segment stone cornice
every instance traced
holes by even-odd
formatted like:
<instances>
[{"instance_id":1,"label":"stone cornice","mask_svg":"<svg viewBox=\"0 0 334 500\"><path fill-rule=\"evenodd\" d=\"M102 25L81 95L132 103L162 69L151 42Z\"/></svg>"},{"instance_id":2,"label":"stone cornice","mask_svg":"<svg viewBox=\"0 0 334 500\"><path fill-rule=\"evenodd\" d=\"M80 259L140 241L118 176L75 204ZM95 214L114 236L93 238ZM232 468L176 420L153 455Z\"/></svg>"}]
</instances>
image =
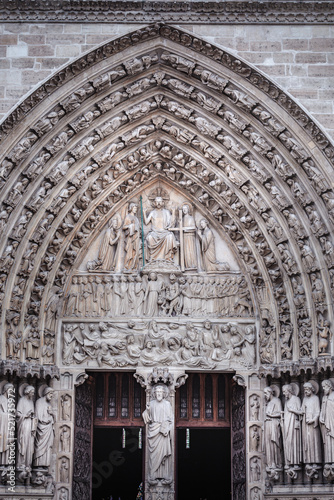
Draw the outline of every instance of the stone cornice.
<instances>
[{"instance_id":1,"label":"stone cornice","mask_svg":"<svg viewBox=\"0 0 334 500\"><path fill-rule=\"evenodd\" d=\"M329 1L295 1L291 0L279 1L179 1L172 2L160 1L112 0L0 0L0 21L7 22L110 22L138 24L156 22L163 22L183 24L189 23L202 24L209 23L230 24L328 24L334 22L334 3Z\"/></svg>"}]
</instances>

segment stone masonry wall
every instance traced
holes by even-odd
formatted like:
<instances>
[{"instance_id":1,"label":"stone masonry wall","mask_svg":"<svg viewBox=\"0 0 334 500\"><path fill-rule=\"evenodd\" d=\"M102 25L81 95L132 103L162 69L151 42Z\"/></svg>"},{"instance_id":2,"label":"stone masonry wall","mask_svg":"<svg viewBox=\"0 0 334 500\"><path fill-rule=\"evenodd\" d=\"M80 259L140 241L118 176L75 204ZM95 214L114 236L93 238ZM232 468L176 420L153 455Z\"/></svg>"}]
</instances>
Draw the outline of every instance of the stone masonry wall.
<instances>
[{"instance_id":1,"label":"stone masonry wall","mask_svg":"<svg viewBox=\"0 0 334 500\"><path fill-rule=\"evenodd\" d=\"M334 138L334 26L220 25L182 25L180 29L186 29L211 42L221 46L256 66L298 100L320 125ZM95 24L44 24L8 23L0 25L0 119L4 116L23 96L60 67L85 52L104 42L140 27L139 25Z\"/></svg>"}]
</instances>

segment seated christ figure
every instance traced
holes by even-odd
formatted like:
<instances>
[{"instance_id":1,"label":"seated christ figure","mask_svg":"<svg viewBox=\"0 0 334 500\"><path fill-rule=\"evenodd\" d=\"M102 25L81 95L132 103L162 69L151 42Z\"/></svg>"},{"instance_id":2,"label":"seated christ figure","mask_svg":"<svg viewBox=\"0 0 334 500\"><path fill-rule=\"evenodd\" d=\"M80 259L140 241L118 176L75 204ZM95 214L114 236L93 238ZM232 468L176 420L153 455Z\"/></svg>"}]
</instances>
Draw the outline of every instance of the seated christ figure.
<instances>
[{"instance_id":1,"label":"seated christ figure","mask_svg":"<svg viewBox=\"0 0 334 500\"><path fill-rule=\"evenodd\" d=\"M172 215L170 211L164 207L164 201L162 197L157 196L152 203L153 209L148 215L144 214L144 219L145 225L151 224L151 229L147 235L146 238L147 247L149 252L149 260L152 261L162 260L167 261L172 261L177 249L177 242L173 232L169 230L172 224Z\"/></svg>"}]
</instances>

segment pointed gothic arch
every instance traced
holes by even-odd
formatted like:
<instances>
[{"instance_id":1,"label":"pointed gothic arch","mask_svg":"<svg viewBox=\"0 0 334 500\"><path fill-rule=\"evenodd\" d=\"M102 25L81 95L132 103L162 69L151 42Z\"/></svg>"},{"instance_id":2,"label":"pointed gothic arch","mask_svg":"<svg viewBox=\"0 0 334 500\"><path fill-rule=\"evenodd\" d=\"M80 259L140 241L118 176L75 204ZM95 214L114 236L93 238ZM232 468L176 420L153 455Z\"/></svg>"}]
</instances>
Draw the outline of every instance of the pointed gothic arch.
<instances>
[{"instance_id":1,"label":"pointed gothic arch","mask_svg":"<svg viewBox=\"0 0 334 500\"><path fill-rule=\"evenodd\" d=\"M333 199L332 193L334 149L328 138L301 108L287 95L258 71L232 55L181 30L164 25L153 25L102 45L59 71L25 99L1 125L0 195L2 200L0 222L3 237L0 241L0 273L2 300L2 346L9 364L30 361L25 344L32 331L39 346L31 362L64 367L60 331L45 324L49 316L53 326L62 309L62 300L70 289L72 277L97 235L123 204L138 197L145 187L159 179L191 201L225 237L247 280L251 293L256 322L257 354L253 372L276 376L286 371L295 375L308 368L315 372L332 367L333 344L330 340L330 326L333 322L332 289L334 284Z\"/></svg>"}]
</instances>

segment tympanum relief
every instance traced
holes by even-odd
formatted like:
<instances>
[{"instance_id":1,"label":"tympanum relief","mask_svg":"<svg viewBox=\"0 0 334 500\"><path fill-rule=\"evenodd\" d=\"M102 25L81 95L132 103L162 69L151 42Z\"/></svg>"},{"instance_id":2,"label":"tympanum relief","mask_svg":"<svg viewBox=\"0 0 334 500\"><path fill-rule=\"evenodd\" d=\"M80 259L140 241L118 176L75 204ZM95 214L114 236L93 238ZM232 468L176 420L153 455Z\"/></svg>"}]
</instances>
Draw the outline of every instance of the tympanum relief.
<instances>
[{"instance_id":1,"label":"tympanum relief","mask_svg":"<svg viewBox=\"0 0 334 500\"><path fill-rule=\"evenodd\" d=\"M79 364L101 367L124 367L166 365L181 365L206 369L242 366L246 368L254 365L256 346L255 324L253 306L248 285L227 243L207 219L186 199L169 189L159 185L145 191L136 199L131 199L113 216L102 230L75 274L65 298L62 325L62 359L64 365Z\"/></svg>"}]
</instances>

